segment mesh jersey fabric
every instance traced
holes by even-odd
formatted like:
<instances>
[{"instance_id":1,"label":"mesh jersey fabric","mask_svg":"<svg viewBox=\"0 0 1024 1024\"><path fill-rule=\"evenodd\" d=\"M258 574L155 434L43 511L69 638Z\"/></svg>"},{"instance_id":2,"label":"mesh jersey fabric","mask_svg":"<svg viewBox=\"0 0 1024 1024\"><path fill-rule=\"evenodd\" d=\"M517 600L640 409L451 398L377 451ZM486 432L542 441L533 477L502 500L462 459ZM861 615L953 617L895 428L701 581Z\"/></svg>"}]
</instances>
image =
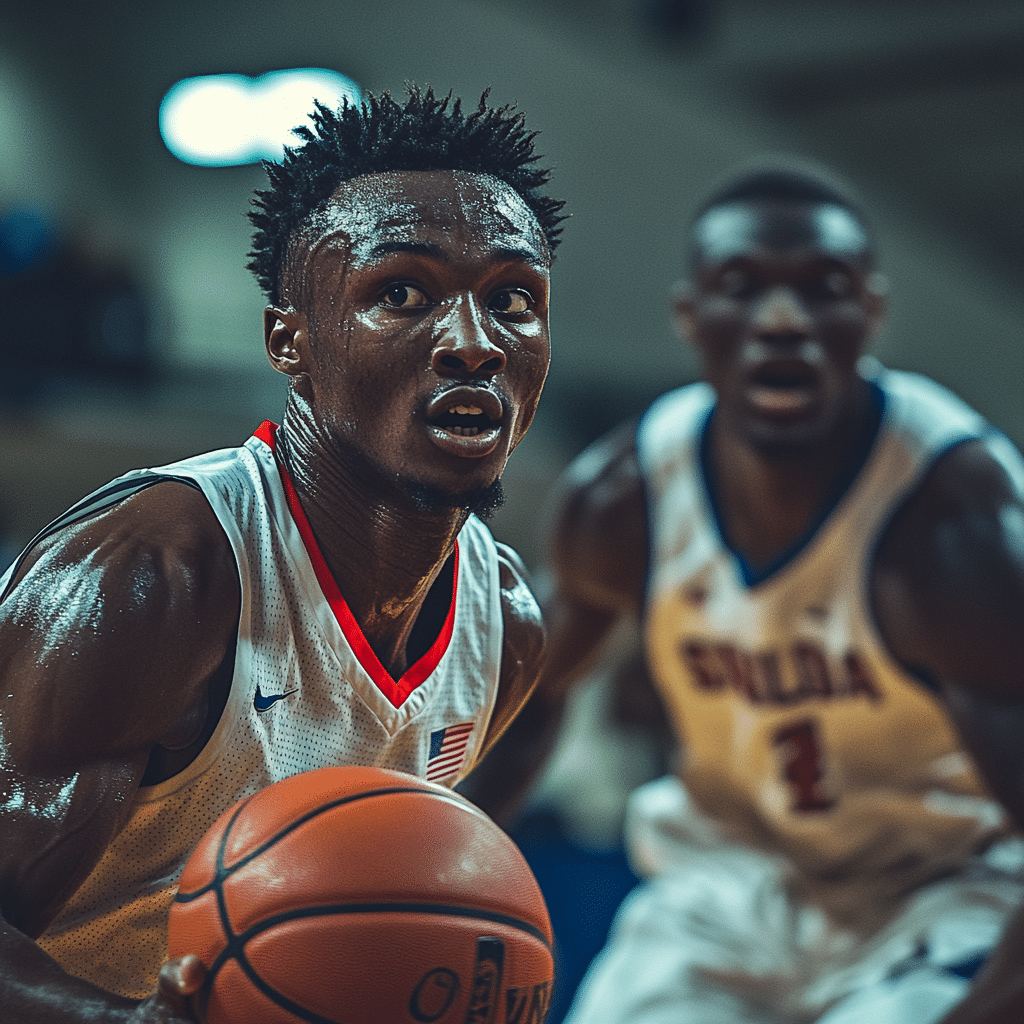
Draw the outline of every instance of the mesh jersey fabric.
<instances>
[{"instance_id":1,"label":"mesh jersey fabric","mask_svg":"<svg viewBox=\"0 0 1024 1024\"><path fill-rule=\"evenodd\" d=\"M136 489L173 477L199 487L209 501L234 551L242 590L233 680L227 702L211 740L188 767L168 781L138 791L129 821L38 943L68 971L109 990L138 999L151 993L166 952L167 916L181 869L198 840L227 807L271 783L305 770L350 764L390 767L454 786L468 772L479 752L497 697L503 640L498 552L487 528L471 516L458 536L450 627L410 671L416 685L388 679L353 620L346 623L327 599L313 564L320 552L308 550L288 502L283 478L272 450L273 433L264 427L241 447L212 452L156 469L132 471L82 502L65 521L92 514ZM456 726L462 753L438 768L436 752L447 731Z\"/></svg>"}]
</instances>

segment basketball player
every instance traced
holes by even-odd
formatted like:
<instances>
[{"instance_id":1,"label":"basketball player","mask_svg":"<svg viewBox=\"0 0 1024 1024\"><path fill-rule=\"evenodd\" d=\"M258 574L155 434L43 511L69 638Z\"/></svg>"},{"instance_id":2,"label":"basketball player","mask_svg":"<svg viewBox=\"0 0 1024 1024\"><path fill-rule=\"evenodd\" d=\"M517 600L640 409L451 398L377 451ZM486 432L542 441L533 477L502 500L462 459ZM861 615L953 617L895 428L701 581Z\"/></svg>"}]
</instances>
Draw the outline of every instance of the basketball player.
<instances>
[{"instance_id":1,"label":"basketball player","mask_svg":"<svg viewBox=\"0 0 1024 1024\"><path fill-rule=\"evenodd\" d=\"M191 955L164 966L168 910L180 868L205 829L234 801L286 776L325 765L385 765L454 786L509 723L535 681L544 642L540 616L515 553L495 543L478 517L499 504L501 471L534 416L548 367L548 280L562 204L539 191L546 181L520 113L485 104L466 116L458 103L413 88L403 105L386 94L334 113L320 107L300 146L269 170L270 188L257 194L252 268L268 295L264 337L271 364L291 380L281 427L265 422L243 446L128 475L91 496L37 539L4 583L0 644L3 683L0 704L0 1002L4 1024L192 1021L187 998L202 982L202 965Z\"/></svg>"},{"instance_id":2,"label":"basketball player","mask_svg":"<svg viewBox=\"0 0 1024 1024\"><path fill-rule=\"evenodd\" d=\"M863 352L884 319L885 294L867 221L846 190L816 171L785 163L738 174L703 205L691 226L692 281L675 298L676 326L699 354L707 381L661 396L641 419L600 440L570 467L559 490L553 534L554 597L550 605L548 668L526 711L506 737L520 770L540 750L543 727L621 616L640 619L647 663L679 743L678 774L640 788L627 810L627 849L644 881L627 900L570 1013L571 1024L743 1024L758 1022L1005 1024L1024 1021L1024 918L1012 919L1000 946L999 935L1024 893L1024 848L1013 832L1024 820L1024 474L1011 444L950 392L919 375L885 370ZM498 795L479 786L475 795L498 813Z\"/></svg>"}]
</instances>

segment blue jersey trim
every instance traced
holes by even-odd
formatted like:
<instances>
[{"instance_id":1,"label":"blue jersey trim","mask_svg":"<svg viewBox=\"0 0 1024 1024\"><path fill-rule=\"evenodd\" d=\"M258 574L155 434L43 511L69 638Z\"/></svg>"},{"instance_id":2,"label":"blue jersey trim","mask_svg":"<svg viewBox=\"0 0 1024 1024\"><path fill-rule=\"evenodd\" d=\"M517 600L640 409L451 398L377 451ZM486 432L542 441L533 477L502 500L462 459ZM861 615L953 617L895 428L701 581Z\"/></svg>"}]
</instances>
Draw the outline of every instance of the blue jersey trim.
<instances>
[{"instance_id":1,"label":"blue jersey trim","mask_svg":"<svg viewBox=\"0 0 1024 1024\"><path fill-rule=\"evenodd\" d=\"M963 444L988 438L1006 436L1002 430L987 422L978 434L967 434L952 438L946 445L934 453L931 459L925 467L917 483L918 487L930 469L943 457L955 448ZM871 567L875 565L881 544L896 517L911 495L906 495L903 500L892 509L887 519L881 523L865 562L866 571L870 573ZM921 666L905 664L894 657L890 654L903 670L925 688L938 696L942 696L942 689L937 679ZM868 607L875 631L883 647L888 651L888 646L877 624L878 619L869 588Z\"/></svg>"},{"instance_id":2,"label":"blue jersey trim","mask_svg":"<svg viewBox=\"0 0 1024 1024\"><path fill-rule=\"evenodd\" d=\"M710 425L717 406L713 403L700 428L698 453L701 477L714 524L723 547L731 553L743 583L748 587L754 587L765 582L792 562L811 542L850 489L870 459L884 419L887 400L885 393L877 383L866 379L872 406L878 419L875 434L865 456L841 475L833 492L829 495L803 535L771 561L761 565L753 565L730 543L724 528L724 522L710 459Z\"/></svg>"}]
</instances>

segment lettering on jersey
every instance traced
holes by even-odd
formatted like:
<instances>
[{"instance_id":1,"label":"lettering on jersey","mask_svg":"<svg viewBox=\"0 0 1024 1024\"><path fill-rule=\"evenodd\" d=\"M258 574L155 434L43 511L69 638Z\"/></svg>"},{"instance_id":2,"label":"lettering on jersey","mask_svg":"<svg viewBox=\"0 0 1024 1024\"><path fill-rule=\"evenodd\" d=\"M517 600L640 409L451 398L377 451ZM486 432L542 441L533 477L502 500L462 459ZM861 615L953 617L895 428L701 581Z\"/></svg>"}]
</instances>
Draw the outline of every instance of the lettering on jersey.
<instances>
[{"instance_id":1,"label":"lettering on jersey","mask_svg":"<svg viewBox=\"0 0 1024 1024\"><path fill-rule=\"evenodd\" d=\"M874 703L883 699L868 666L856 652L848 651L840 661L830 661L821 648L806 641L797 642L787 649L751 652L729 644L690 639L680 642L679 655L699 689L713 694L732 690L752 704L788 706L812 699L823 700L865 698Z\"/></svg>"},{"instance_id":2,"label":"lettering on jersey","mask_svg":"<svg viewBox=\"0 0 1024 1024\"><path fill-rule=\"evenodd\" d=\"M809 813L829 811L836 803L823 793L821 784L824 774L817 724L812 718L806 718L781 727L773 733L773 743L783 751L785 756L782 774L792 793L791 809L796 812Z\"/></svg>"},{"instance_id":3,"label":"lettering on jersey","mask_svg":"<svg viewBox=\"0 0 1024 1024\"><path fill-rule=\"evenodd\" d=\"M506 992L506 1024L543 1024L550 1004L551 982L544 982L529 988L509 988Z\"/></svg>"}]
</instances>

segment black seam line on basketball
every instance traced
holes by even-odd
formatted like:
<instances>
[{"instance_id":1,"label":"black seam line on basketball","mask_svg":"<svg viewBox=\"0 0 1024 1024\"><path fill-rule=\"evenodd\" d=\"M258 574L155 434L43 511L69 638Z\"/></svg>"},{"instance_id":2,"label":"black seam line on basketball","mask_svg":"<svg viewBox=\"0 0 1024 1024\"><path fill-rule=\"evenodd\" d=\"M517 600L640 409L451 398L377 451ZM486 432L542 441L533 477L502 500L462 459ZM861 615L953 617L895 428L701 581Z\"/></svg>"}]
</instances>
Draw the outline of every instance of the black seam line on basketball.
<instances>
[{"instance_id":1,"label":"black seam line on basketball","mask_svg":"<svg viewBox=\"0 0 1024 1024\"><path fill-rule=\"evenodd\" d=\"M219 842L216 859L216 870L214 879L206 888L215 888L218 911L223 931L229 938L233 938L235 934L232 927L223 889L223 882L231 872L224 865L224 857L226 845L232 829L247 803L251 797L241 803L234 813Z\"/></svg>"},{"instance_id":2,"label":"black seam line on basketball","mask_svg":"<svg viewBox=\"0 0 1024 1024\"><path fill-rule=\"evenodd\" d=\"M187 903L199 898L212 890L217 891L218 905L221 911L225 928L229 927L226 915L226 909L223 904L221 889L221 882L237 869L243 861L226 869L224 865L224 855L228 839L235 823L252 796L241 801L233 814L229 823L222 833L218 846L215 862L213 879L189 893L183 894L178 890L172 902L179 903Z\"/></svg>"},{"instance_id":3,"label":"black seam line on basketball","mask_svg":"<svg viewBox=\"0 0 1024 1024\"><path fill-rule=\"evenodd\" d=\"M491 820L475 806L459 797L413 786L395 786L348 795L318 806L291 823L233 864L229 869L224 869L224 877L241 868L260 855L292 831L323 813L339 806L368 798L403 793L419 793L429 797L443 800L473 813L487 821ZM186 894L178 892L174 898L174 902L185 903L198 898L219 884L223 863L223 852L230 829L230 825L222 838L218 853L216 878L198 889Z\"/></svg>"},{"instance_id":4,"label":"black seam line on basketball","mask_svg":"<svg viewBox=\"0 0 1024 1024\"><path fill-rule=\"evenodd\" d=\"M504 925L526 933L538 939L549 951L551 946L543 931L534 925L510 915L475 907L439 903L402 901L331 904L322 904L312 907L299 907L273 914L250 926L236 936L237 941L244 945L257 935L279 924L294 920L333 915L394 913L411 914L425 914L476 919Z\"/></svg>"},{"instance_id":5,"label":"black seam line on basketball","mask_svg":"<svg viewBox=\"0 0 1024 1024\"><path fill-rule=\"evenodd\" d=\"M223 932L227 938L228 948L234 945L236 937L232 927L224 893L223 883L230 872L224 867L224 855L228 839L236 822L252 796L239 803L219 841L216 856L214 880L206 888L212 887L215 893L218 914ZM217 973L213 970L210 977L210 983L203 987L200 998L200 1009L204 1018L209 997L212 987L212 977Z\"/></svg>"},{"instance_id":6,"label":"black seam line on basketball","mask_svg":"<svg viewBox=\"0 0 1024 1024\"><path fill-rule=\"evenodd\" d=\"M244 950L244 943L237 937L233 937L208 968L201 993L200 1008L201 1014L205 1019L209 997L215 978L227 961L233 958L251 983L271 1002L281 1008L288 1010L293 1016L310 1024L340 1024L338 1020L321 1016L313 1011L294 1002L263 979L252 966Z\"/></svg>"},{"instance_id":7,"label":"black seam line on basketball","mask_svg":"<svg viewBox=\"0 0 1024 1024\"><path fill-rule=\"evenodd\" d=\"M250 796L239 803L221 836L216 853L214 879L194 894L192 898L212 890L215 894L219 919L227 941L225 952L235 946L237 938L232 928L223 890L223 882L230 872L224 868L224 853L228 838L236 821L251 798ZM205 982L199 993L199 1007L201 1014L205 1019L207 1005L212 986L212 980L222 965L223 961L222 957L218 957L210 967ZM175 902L188 902L188 900L179 901L176 893Z\"/></svg>"},{"instance_id":8,"label":"black seam line on basketball","mask_svg":"<svg viewBox=\"0 0 1024 1024\"><path fill-rule=\"evenodd\" d=\"M504 925L526 933L539 940L548 952L552 952L550 942L540 929L515 917L476 908L444 904L400 902L325 905L308 908L297 908L269 916L239 933L228 931L226 945L208 967L203 989L203 1012L215 978L228 960L235 960L253 984L269 998L284 1006L301 1019L316 1024L339 1024L292 1003L263 980L251 965L245 951L246 944L267 930L289 921L340 914L377 913L415 913L476 919Z\"/></svg>"},{"instance_id":9,"label":"black seam line on basketball","mask_svg":"<svg viewBox=\"0 0 1024 1024\"><path fill-rule=\"evenodd\" d=\"M268 983L255 971L242 950L235 958L237 962L249 980L264 996L278 1007L286 1010L293 1016L310 1024L342 1024L335 1018L325 1017L293 1001ZM217 964L218 971L222 964Z\"/></svg>"}]
</instances>

